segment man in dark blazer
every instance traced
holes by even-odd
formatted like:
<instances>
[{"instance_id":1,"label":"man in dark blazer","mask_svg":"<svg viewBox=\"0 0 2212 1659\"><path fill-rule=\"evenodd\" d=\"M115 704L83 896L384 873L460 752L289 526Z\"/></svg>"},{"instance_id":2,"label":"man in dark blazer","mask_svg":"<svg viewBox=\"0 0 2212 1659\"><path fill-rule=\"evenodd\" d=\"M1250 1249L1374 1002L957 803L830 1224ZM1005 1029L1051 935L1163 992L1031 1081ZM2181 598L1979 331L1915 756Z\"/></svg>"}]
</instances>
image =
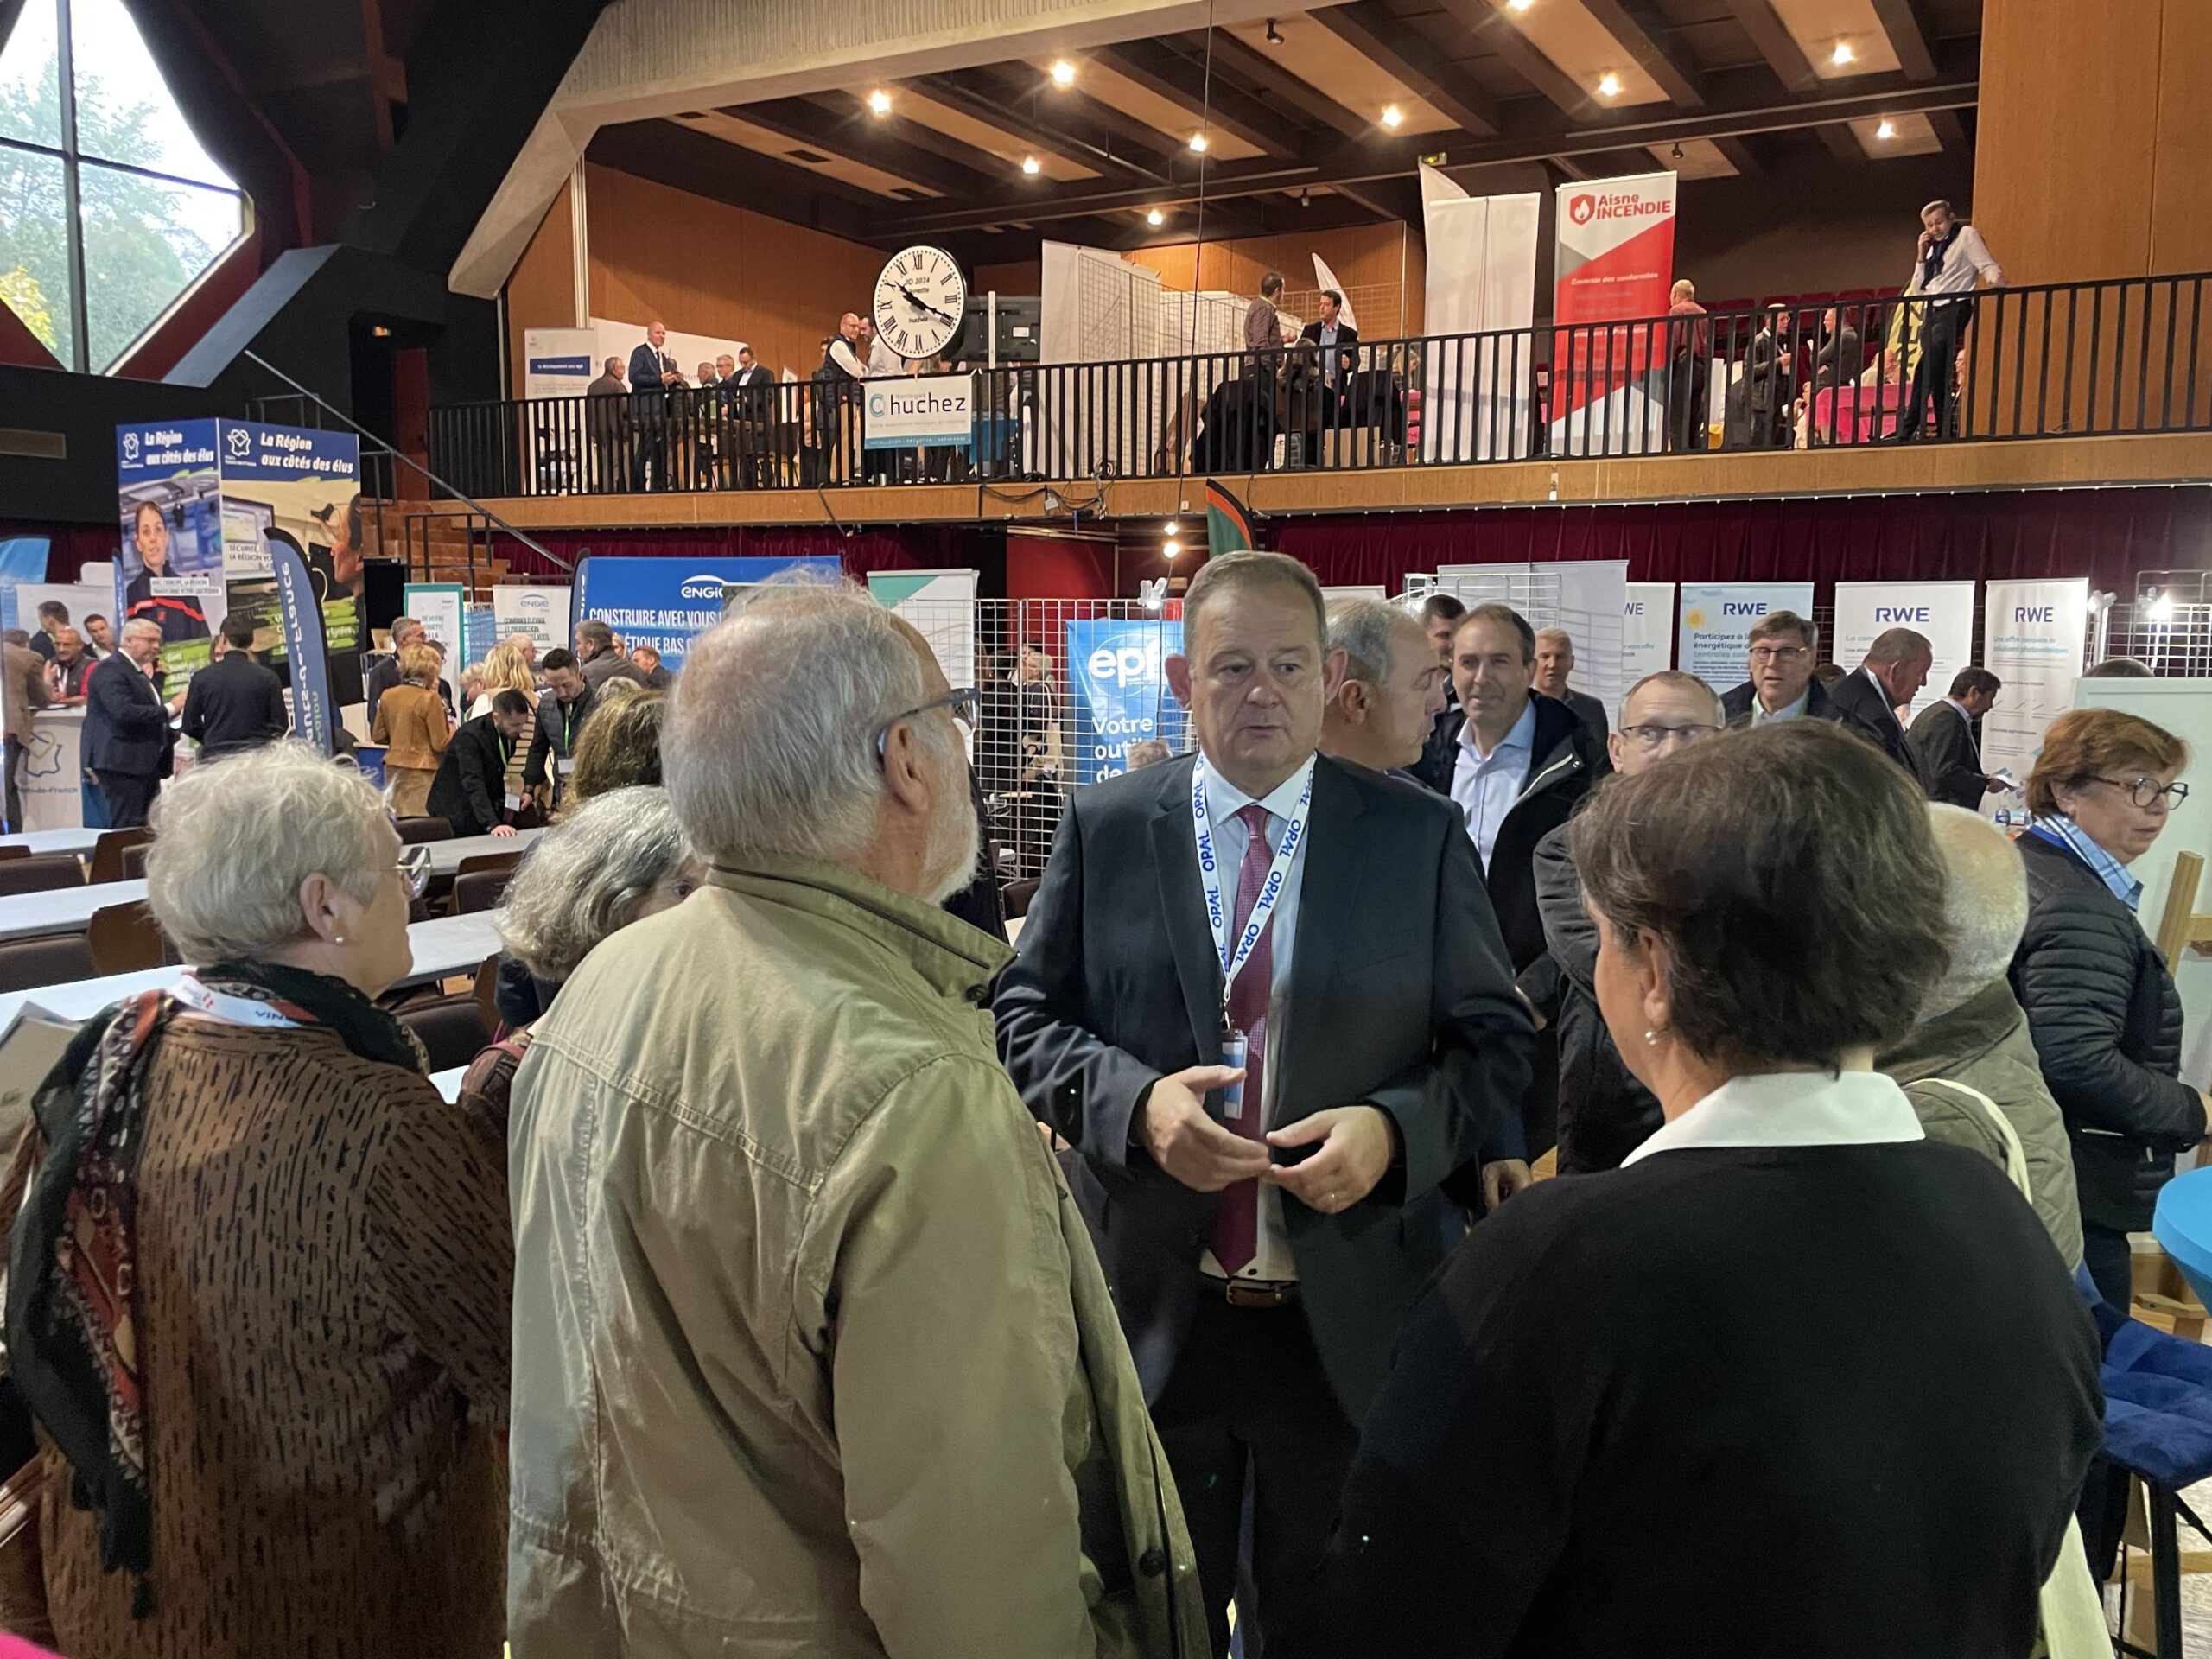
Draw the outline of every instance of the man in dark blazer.
<instances>
[{"instance_id":1,"label":"man in dark blazer","mask_svg":"<svg viewBox=\"0 0 2212 1659\"><path fill-rule=\"evenodd\" d=\"M1576 663L1572 636L1564 627L1549 626L1535 631L1536 651L1533 686L1538 693L1566 703L1580 718L1597 749L1606 752L1611 727L1604 704L1597 697L1572 687L1567 682Z\"/></svg>"},{"instance_id":2,"label":"man in dark blazer","mask_svg":"<svg viewBox=\"0 0 2212 1659\"><path fill-rule=\"evenodd\" d=\"M1323 289L1319 295L1318 320L1304 326L1300 338L1317 345L1324 386L1323 406L1328 425L1338 425L1339 410L1351 393L1352 379L1359 369L1358 334L1357 329L1341 320L1342 296L1335 289Z\"/></svg>"},{"instance_id":3,"label":"man in dark blazer","mask_svg":"<svg viewBox=\"0 0 2212 1659\"><path fill-rule=\"evenodd\" d=\"M92 776L109 813L109 828L143 827L161 779L171 772L175 737L168 723L172 711L148 677L147 669L162 644L162 624L149 618L133 618L124 625L119 654L100 663L88 681L81 754L83 767Z\"/></svg>"},{"instance_id":4,"label":"man in dark blazer","mask_svg":"<svg viewBox=\"0 0 2212 1659\"><path fill-rule=\"evenodd\" d=\"M1343 665L1326 648L1324 601L1310 570L1281 555L1235 552L1209 562L1185 598L1184 652L1166 664L1175 695L1189 709L1200 753L1103 781L1073 794L995 1005L1001 1055L1031 1109L1076 1149L1071 1184L1096 1241L1190 1523L1217 1651L1224 1651L1247 1478L1259 1516L1253 1565L1259 1630L1316 1567L1363 1414L1386 1375L1395 1328L1459 1229L1439 1182L1476 1164L1499 1200L1526 1179L1512 1109L1527 1086L1534 1025L1518 997L1463 832L1449 804L1416 788L1316 754L1325 703Z\"/></svg>"},{"instance_id":5,"label":"man in dark blazer","mask_svg":"<svg viewBox=\"0 0 2212 1659\"><path fill-rule=\"evenodd\" d=\"M283 737L289 728L282 682L276 674L253 658L254 623L243 613L226 615L218 632L221 653L210 666L194 674L187 688L180 724L182 734L200 746L200 758L207 762L264 746Z\"/></svg>"},{"instance_id":6,"label":"man in dark blazer","mask_svg":"<svg viewBox=\"0 0 2212 1659\"><path fill-rule=\"evenodd\" d=\"M428 814L447 820L457 837L514 833L505 815L506 772L510 756L531 723L531 706L522 692L505 688L494 694L489 713L467 721L456 729L443 753L427 800Z\"/></svg>"},{"instance_id":7,"label":"man in dark blazer","mask_svg":"<svg viewBox=\"0 0 2212 1659\"><path fill-rule=\"evenodd\" d=\"M2002 791L2008 785L1984 772L1979 741L1980 721L1993 706L2003 683L1986 669L1968 666L1955 676L1948 695L1917 715L1906 736L1931 799L1970 810L1978 810L1985 795Z\"/></svg>"},{"instance_id":8,"label":"man in dark blazer","mask_svg":"<svg viewBox=\"0 0 2212 1659\"><path fill-rule=\"evenodd\" d=\"M649 324L646 340L633 349L629 360L632 425L638 437L632 465L632 489L668 488L668 419L672 393L686 385L675 359L665 350L666 325L657 320Z\"/></svg>"},{"instance_id":9,"label":"man in dark blazer","mask_svg":"<svg viewBox=\"0 0 2212 1659\"><path fill-rule=\"evenodd\" d=\"M1741 728L1797 718L1843 720L1815 673L1819 634L1817 625L1791 611L1779 608L1765 613L1748 630L1748 680L1723 695L1723 711L1729 727Z\"/></svg>"},{"instance_id":10,"label":"man in dark blazer","mask_svg":"<svg viewBox=\"0 0 2212 1659\"><path fill-rule=\"evenodd\" d=\"M759 487L766 485L776 378L771 370L758 362L750 346L741 342L734 358L726 356L716 359L720 379L716 391L733 458L737 461L730 474L740 487Z\"/></svg>"},{"instance_id":11,"label":"man in dark blazer","mask_svg":"<svg viewBox=\"0 0 2212 1659\"><path fill-rule=\"evenodd\" d=\"M1921 766L1895 710L1910 703L1925 684L1934 660L1932 645L1926 637L1910 628L1887 629L1873 641L1861 666L1834 683L1828 698L1853 728L1872 741L1925 788Z\"/></svg>"}]
</instances>

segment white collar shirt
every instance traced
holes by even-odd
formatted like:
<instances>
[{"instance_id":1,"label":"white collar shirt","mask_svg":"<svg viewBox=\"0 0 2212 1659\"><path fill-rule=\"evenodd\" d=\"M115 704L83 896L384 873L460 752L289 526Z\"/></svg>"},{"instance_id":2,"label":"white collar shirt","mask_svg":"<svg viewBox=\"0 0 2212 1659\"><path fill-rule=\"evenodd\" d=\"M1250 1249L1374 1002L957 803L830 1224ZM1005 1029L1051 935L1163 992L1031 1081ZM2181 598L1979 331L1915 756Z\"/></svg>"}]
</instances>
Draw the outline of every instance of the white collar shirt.
<instances>
[{"instance_id":1,"label":"white collar shirt","mask_svg":"<svg viewBox=\"0 0 2212 1659\"><path fill-rule=\"evenodd\" d=\"M1803 716L1809 705L1812 682L1808 682L1806 690L1794 701L1780 709L1770 711L1759 702L1755 692L1752 701L1751 724L1755 727L1767 723L1789 721Z\"/></svg>"},{"instance_id":2,"label":"white collar shirt","mask_svg":"<svg viewBox=\"0 0 2212 1659\"><path fill-rule=\"evenodd\" d=\"M1284 1020L1307 842L1302 839L1289 868L1270 923L1270 989L1260 1122L1263 1128L1276 1128L1274 1114ZM1247 848L1248 832L1239 812L1254 801L1209 766L1206 771L1207 816L1224 886L1223 901L1226 920L1236 920L1236 880ZM1288 1282L1299 1277L1283 1217L1281 1190L1263 1184L1259 1190L1257 1248L1253 1261L1236 1277L1262 1282ZM1312 757L1268 795L1258 800L1269 812L1268 836L1271 848L1278 852L1291 817L1315 769ZM1209 1249L1202 1255L1201 1272L1216 1278L1228 1278Z\"/></svg>"},{"instance_id":3,"label":"white collar shirt","mask_svg":"<svg viewBox=\"0 0 2212 1659\"><path fill-rule=\"evenodd\" d=\"M1461 810L1485 873L1497 842L1502 823L1523 790L1531 764L1536 715L1533 693L1523 712L1494 750L1485 756L1477 749L1475 725L1471 718L1460 728L1450 793Z\"/></svg>"},{"instance_id":4,"label":"white collar shirt","mask_svg":"<svg viewBox=\"0 0 2212 1659\"><path fill-rule=\"evenodd\" d=\"M1798 1147L1913 1142L1925 1138L1917 1116L1900 1086L1885 1073L1869 1071L1769 1073L1733 1077L1665 1125L1624 1160L1624 1167L1661 1153L1693 1149Z\"/></svg>"}]
</instances>

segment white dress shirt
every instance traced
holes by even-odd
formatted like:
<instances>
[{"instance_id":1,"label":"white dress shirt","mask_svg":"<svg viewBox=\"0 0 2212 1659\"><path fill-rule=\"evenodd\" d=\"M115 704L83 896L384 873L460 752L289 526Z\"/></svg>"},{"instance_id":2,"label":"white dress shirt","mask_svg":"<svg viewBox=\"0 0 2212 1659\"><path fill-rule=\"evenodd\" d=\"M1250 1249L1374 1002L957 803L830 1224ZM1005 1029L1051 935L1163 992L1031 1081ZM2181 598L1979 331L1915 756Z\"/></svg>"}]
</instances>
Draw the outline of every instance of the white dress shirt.
<instances>
[{"instance_id":1,"label":"white dress shirt","mask_svg":"<svg viewBox=\"0 0 2212 1659\"><path fill-rule=\"evenodd\" d=\"M1263 1128L1274 1128L1285 1007L1306 848L1312 827L1309 817L1308 833L1294 855L1270 922L1270 989L1259 1122ZM1223 897L1228 922L1236 921L1236 883L1247 846L1248 832L1237 812L1253 801L1210 766L1207 771L1207 814L1225 887ZM1280 1189L1263 1184L1258 1192L1256 1249L1254 1259L1236 1277L1263 1282L1294 1281L1299 1276L1283 1218L1283 1196ZM1278 853L1291 817L1315 768L1311 758L1261 802L1269 812L1268 837L1270 848ZM1228 1277L1209 1248L1202 1255L1201 1271L1217 1279Z\"/></svg>"},{"instance_id":2,"label":"white dress shirt","mask_svg":"<svg viewBox=\"0 0 2212 1659\"><path fill-rule=\"evenodd\" d=\"M1886 1074L1866 1070L1834 1074L1824 1071L1768 1073L1733 1077L1670 1122L1623 1160L1624 1166L1662 1152L1696 1148L1756 1148L1900 1143L1924 1140L1918 1117L1901 1088Z\"/></svg>"},{"instance_id":3,"label":"white dress shirt","mask_svg":"<svg viewBox=\"0 0 2212 1659\"><path fill-rule=\"evenodd\" d=\"M1494 750L1485 756L1478 747L1475 721L1467 719L1459 733L1450 796L1461 810L1485 873L1503 819L1522 791L1531 763L1536 716L1533 695L1521 716Z\"/></svg>"},{"instance_id":4,"label":"white dress shirt","mask_svg":"<svg viewBox=\"0 0 2212 1659\"><path fill-rule=\"evenodd\" d=\"M1912 275L1905 289L1907 295L1942 295L1972 291L1984 275L1993 287L2003 285L2005 273L1973 225L1961 225L1946 250L1936 277L1929 281L1924 276L1925 257L1916 257Z\"/></svg>"},{"instance_id":5,"label":"white dress shirt","mask_svg":"<svg viewBox=\"0 0 2212 1659\"><path fill-rule=\"evenodd\" d=\"M1338 338L1338 326L1332 323L1325 323L1319 327L1319 339L1324 367L1325 383L1332 388L1337 385L1340 363L1340 353L1335 349Z\"/></svg>"},{"instance_id":6,"label":"white dress shirt","mask_svg":"<svg viewBox=\"0 0 2212 1659\"><path fill-rule=\"evenodd\" d=\"M871 345L867 363L867 375L870 378L889 378L906 374L908 362L879 334L874 340Z\"/></svg>"}]
</instances>

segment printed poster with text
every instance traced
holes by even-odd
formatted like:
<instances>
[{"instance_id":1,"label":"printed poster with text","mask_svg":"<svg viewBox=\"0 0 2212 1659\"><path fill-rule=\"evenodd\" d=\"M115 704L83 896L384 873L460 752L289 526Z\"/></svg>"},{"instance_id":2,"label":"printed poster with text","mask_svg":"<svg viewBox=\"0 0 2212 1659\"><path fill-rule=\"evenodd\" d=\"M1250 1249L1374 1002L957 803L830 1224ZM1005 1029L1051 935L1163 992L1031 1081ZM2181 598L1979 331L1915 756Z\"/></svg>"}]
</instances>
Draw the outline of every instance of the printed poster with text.
<instances>
[{"instance_id":1,"label":"printed poster with text","mask_svg":"<svg viewBox=\"0 0 2212 1659\"><path fill-rule=\"evenodd\" d=\"M1834 591L1834 639L1829 658L1849 670L1858 668L1877 636L1895 628L1909 628L1928 639L1933 648L1933 664L1924 686L1901 717L1905 726L1948 692L1955 675L1972 663L1974 613L1976 584L1971 581L1909 582L1838 582Z\"/></svg>"},{"instance_id":2,"label":"printed poster with text","mask_svg":"<svg viewBox=\"0 0 2212 1659\"><path fill-rule=\"evenodd\" d=\"M1637 327L1575 327L1664 317L1673 275L1677 175L1666 172L1560 185L1556 198L1554 320L1550 401L1551 454L1555 456L1653 452L1663 447L1664 386L1645 384L1666 367L1663 328L1648 322Z\"/></svg>"},{"instance_id":3,"label":"printed poster with text","mask_svg":"<svg viewBox=\"0 0 2212 1659\"><path fill-rule=\"evenodd\" d=\"M2003 682L1996 703L1980 722L1983 769L1993 775L2003 771L2019 781L2026 779L2050 722L2074 705L2076 680L2082 666L2088 622L2088 580L2082 578L1989 582L1986 586L1983 664ZM1987 809L2023 810L2024 797L2017 792L1986 798Z\"/></svg>"},{"instance_id":4,"label":"printed poster with text","mask_svg":"<svg viewBox=\"0 0 2212 1659\"><path fill-rule=\"evenodd\" d=\"M1749 629L1771 610L1789 610L1810 620L1814 601L1814 585L1810 582L1683 584L1680 590L1678 667L1699 677L1721 695L1748 681Z\"/></svg>"}]
</instances>

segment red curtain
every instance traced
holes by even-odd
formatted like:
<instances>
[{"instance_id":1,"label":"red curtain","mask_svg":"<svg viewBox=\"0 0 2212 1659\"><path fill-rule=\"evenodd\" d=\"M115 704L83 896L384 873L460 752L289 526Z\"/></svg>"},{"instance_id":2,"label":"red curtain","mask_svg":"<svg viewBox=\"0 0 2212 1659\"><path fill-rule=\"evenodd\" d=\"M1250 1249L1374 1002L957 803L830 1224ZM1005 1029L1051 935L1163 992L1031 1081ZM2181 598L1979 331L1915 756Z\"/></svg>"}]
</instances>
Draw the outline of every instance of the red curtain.
<instances>
[{"instance_id":1,"label":"red curtain","mask_svg":"<svg viewBox=\"0 0 2212 1659\"><path fill-rule=\"evenodd\" d=\"M1838 580L1980 579L2088 575L2094 586L2132 598L2134 574L2147 569L2203 568L2212 543L2212 492L2195 486L2148 488L1494 509L1452 512L1289 518L1274 521L1273 545L1311 565L1324 585L1382 584L1395 593L1408 573L1433 570L1439 564L1627 559L1630 580L1688 582L1813 580L1824 588Z\"/></svg>"}]
</instances>

